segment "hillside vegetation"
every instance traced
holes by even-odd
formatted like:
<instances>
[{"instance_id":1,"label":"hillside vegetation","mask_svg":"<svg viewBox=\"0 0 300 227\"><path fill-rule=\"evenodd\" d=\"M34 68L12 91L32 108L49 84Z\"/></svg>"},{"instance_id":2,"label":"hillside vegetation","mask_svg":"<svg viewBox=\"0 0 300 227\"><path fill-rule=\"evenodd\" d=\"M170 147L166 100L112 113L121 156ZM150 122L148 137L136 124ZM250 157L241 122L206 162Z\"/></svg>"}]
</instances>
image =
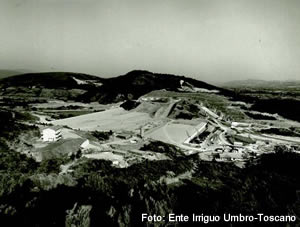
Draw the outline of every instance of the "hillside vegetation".
<instances>
[{"instance_id":1,"label":"hillside vegetation","mask_svg":"<svg viewBox=\"0 0 300 227\"><path fill-rule=\"evenodd\" d=\"M221 163L201 161L197 156L184 157L183 155L177 155L178 148L162 143L151 143L144 147L145 150L156 150L170 154L170 160L152 161L145 161L123 169L113 168L110 161L100 160L92 160L83 158L76 161L71 174L60 174L60 165L65 163L65 160L55 158L38 163L31 159L8 148L3 141L0 141L0 214L1 226L34 226L38 227L57 226L147 226L147 223L141 223L141 214L145 213L166 216L170 213L192 215L192 213L221 215L225 213L237 214L241 213L249 215L259 213L284 215L291 214L299 217L300 213L299 207L300 203L299 191L300 187L300 155L281 148L275 149L276 153L263 155L254 163L249 163L247 167L242 170L231 163ZM218 226L264 226L265 223L218 223ZM176 226L191 226L191 223L182 222ZM180 180L180 176L187 174L191 177ZM157 226L166 226L167 223L157 223ZM279 223L275 226L286 226L286 223ZM197 223L197 226L207 226L202 223ZM298 219L296 224L300 224Z\"/></svg>"},{"instance_id":2,"label":"hillside vegetation","mask_svg":"<svg viewBox=\"0 0 300 227\"><path fill-rule=\"evenodd\" d=\"M2 91L2 95L9 96L24 96L54 98L66 100L72 100L88 102L112 103L127 100L136 99L143 95L155 90L164 89L176 91L181 88L180 80L183 80L195 87L216 90L226 91L225 89L221 89L207 83L193 79L174 75L153 73L147 71L135 70L121 76L105 79L95 76L84 74L59 72L55 73L38 73L24 74L10 77L0 80L0 87Z\"/></svg>"},{"instance_id":3,"label":"hillside vegetation","mask_svg":"<svg viewBox=\"0 0 300 227\"><path fill-rule=\"evenodd\" d=\"M296 191L300 189L300 183L299 175L294 173L299 172L299 155L293 154L277 154L263 157L258 164L242 170L232 165L209 162L202 162L180 159L169 161L146 162L141 164L137 164L127 169L115 169L111 167L109 162L97 160L87 160L78 165L73 176L67 174L64 178L54 173L50 175L39 173L37 167L30 165L32 169L37 168L36 173L30 173L21 176L18 169L12 174L2 173L1 194L0 200L1 206L0 219L14 226L65 226L71 226L75 224L88 222L90 226L146 226L146 223L141 223L141 213L147 213L165 215L169 213L183 213L189 215L193 213L218 214L229 212L235 214L241 213L254 214L258 212L270 214L294 214L299 215L299 198ZM195 169L191 179L185 180L178 184L166 184L159 181L163 176L168 177L168 173L175 177L191 169L196 164ZM241 226L237 223L220 223L220 226ZM246 226L259 226L259 223L250 223ZM276 226L285 226L287 223L280 223ZM85 215L80 214L87 208ZM185 226L184 222L178 226ZM279 161L281 167L277 168ZM161 226L166 226L163 222Z\"/></svg>"},{"instance_id":4,"label":"hillside vegetation","mask_svg":"<svg viewBox=\"0 0 300 227\"><path fill-rule=\"evenodd\" d=\"M98 77L85 74L76 73L60 72L48 72L46 73L34 73L22 74L5 78L0 81L0 87L2 88L15 87L19 86L24 87L33 87L31 86L39 87L56 89L57 88L65 88L72 89L82 87L72 78L74 77L80 80L93 80L98 81L103 80Z\"/></svg>"}]
</instances>

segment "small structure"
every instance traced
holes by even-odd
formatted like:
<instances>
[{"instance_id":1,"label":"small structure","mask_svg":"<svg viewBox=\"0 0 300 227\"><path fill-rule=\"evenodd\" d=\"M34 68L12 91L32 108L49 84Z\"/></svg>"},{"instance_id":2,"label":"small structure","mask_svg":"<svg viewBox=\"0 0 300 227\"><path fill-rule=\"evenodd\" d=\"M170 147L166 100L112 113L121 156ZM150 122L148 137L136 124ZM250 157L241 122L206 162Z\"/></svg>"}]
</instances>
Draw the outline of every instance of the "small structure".
<instances>
[{"instance_id":1,"label":"small structure","mask_svg":"<svg viewBox=\"0 0 300 227\"><path fill-rule=\"evenodd\" d=\"M242 127L251 127L251 124L242 122L232 122L231 127L231 128Z\"/></svg>"},{"instance_id":2,"label":"small structure","mask_svg":"<svg viewBox=\"0 0 300 227\"><path fill-rule=\"evenodd\" d=\"M132 134L129 132L119 132L121 133L117 133L116 137L120 139L125 139L126 140L132 137Z\"/></svg>"},{"instance_id":3,"label":"small structure","mask_svg":"<svg viewBox=\"0 0 300 227\"><path fill-rule=\"evenodd\" d=\"M148 101L148 98L147 97L146 97L139 98L143 101Z\"/></svg>"},{"instance_id":4,"label":"small structure","mask_svg":"<svg viewBox=\"0 0 300 227\"><path fill-rule=\"evenodd\" d=\"M118 165L120 164L120 161L116 160L115 159L112 163L112 164L117 166Z\"/></svg>"},{"instance_id":5,"label":"small structure","mask_svg":"<svg viewBox=\"0 0 300 227\"><path fill-rule=\"evenodd\" d=\"M87 149L90 143L88 139L86 139L80 146L81 149Z\"/></svg>"},{"instance_id":6,"label":"small structure","mask_svg":"<svg viewBox=\"0 0 300 227\"><path fill-rule=\"evenodd\" d=\"M100 147L99 144L95 143L96 142L91 141L88 139L84 139L85 140L81 140L80 146L79 149L80 149L82 153L86 154L90 153L94 151L102 151L101 145Z\"/></svg>"},{"instance_id":7,"label":"small structure","mask_svg":"<svg viewBox=\"0 0 300 227\"><path fill-rule=\"evenodd\" d=\"M234 146L243 146L243 143L241 142L234 142Z\"/></svg>"},{"instance_id":8,"label":"small structure","mask_svg":"<svg viewBox=\"0 0 300 227\"><path fill-rule=\"evenodd\" d=\"M145 135L144 131L145 131L143 126L142 128L141 126L140 131L140 137L143 138L144 138L144 133Z\"/></svg>"},{"instance_id":9,"label":"small structure","mask_svg":"<svg viewBox=\"0 0 300 227\"><path fill-rule=\"evenodd\" d=\"M206 107L204 106L203 105L202 110L203 110L210 116L216 119L219 119L221 117L219 116L215 113Z\"/></svg>"},{"instance_id":10,"label":"small structure","mask_svg":"<svg viewBox=\"0 0 300 227\"><path fill-rule=\"evenodd\" d=\"M45 142L54 142L60 140L62 138L61 129L63 127L59 126L52 126L47 128L46 128L42 130L42 140Z\"/></svg>"},{"instance_id":11,"label":"small structure","mask_svg":"<svg viewBox=\"0 0 300 227\"><path fill-rule=\"evenodd\" d=\"M131 141L130 139L130 143L135 144L137 143L137 140L136 139L132 139Z\"/></svg>"},{"instance_id":12,"label":"small structure","mask_svg":"<svg viewBox=\"0 0 300 227\"><path fill-rule=\"evenodd\" d=\"M243 156L245 155L241 153L222 153L224 154L220 154L220 158L221 160L232 161L242 161L244 160Z\"/></svg>"}]
</instances>

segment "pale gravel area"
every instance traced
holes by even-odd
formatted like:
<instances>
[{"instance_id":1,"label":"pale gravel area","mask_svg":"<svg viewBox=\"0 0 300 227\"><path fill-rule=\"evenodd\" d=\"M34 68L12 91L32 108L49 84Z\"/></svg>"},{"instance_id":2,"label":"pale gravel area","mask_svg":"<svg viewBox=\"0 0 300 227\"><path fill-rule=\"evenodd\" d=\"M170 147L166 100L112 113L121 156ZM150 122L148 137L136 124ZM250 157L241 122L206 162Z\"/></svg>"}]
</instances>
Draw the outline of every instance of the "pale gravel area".
<instances>
[{"instance_id":1,"label":"pale gravel area","mask_svg":"<svg viewBox=\"0 0 300 227\"><path fill-rule=\"evenodd\" d=\"M127 111L119 107L115 107L105 111L88 114L69 118L57 120L50 122L54 125L65 125L70 127L74 129L78 129L86 131L90 131L97 130L101 131L114 130L122 130L131 131L138 130L142 126L152 121L151 117L146 113L137 112L131 111Z\"/></svg>"},{"instance_id":2,"label":"pale gravel area","mask_svg":"<svg viewBox=\"0 0 300 227\"><path fill-rule=\"evenodd\" d=\"M146 135L146 137L172 144L177 143L181 144L182 143L190 136L195 132L195 126L185 124L171 123L168 123L164 126Z\"/></svg>"}]
</instances>

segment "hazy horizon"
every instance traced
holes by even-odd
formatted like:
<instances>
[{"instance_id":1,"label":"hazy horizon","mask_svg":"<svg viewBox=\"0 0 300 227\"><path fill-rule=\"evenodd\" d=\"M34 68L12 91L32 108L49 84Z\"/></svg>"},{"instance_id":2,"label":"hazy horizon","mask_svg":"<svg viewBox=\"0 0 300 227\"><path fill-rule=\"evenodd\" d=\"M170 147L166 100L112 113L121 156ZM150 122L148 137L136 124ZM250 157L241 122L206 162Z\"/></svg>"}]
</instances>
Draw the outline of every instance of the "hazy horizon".
<instances>
[{"instance_id":1,"label":"hazy horizon","mask_svg":"<svg viewBox=\"0 0 300 227\"><path fill-rule=\"evenodd\" d=\"M132 70L138 69L161 73L182 75L213 83L237 80L259 79L264 80L298 80L300 71L298 60L300 56L300 15L298 11L300 7L300 1L294 0L194 0L187 1L179 0L150 1L140 0L98 0L1 0L0 5L0 23L1 27L0 58L1 62L0 69L4 70L41 72L62 71L85 73L105 77L112 77L125 74Z\"/></svg>"}]
</instances>

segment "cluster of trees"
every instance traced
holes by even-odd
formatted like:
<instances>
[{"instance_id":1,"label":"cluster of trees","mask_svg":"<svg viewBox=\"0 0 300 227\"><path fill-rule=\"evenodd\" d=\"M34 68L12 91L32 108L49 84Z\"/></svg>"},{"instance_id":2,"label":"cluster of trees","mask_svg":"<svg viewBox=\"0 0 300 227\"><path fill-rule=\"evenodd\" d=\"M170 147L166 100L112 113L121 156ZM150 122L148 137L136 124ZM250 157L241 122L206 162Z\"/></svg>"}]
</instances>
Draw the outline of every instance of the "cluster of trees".
<instances>
[{"instance_id":1,"label":"cluster of trees","mask_svg":"<svg viewBox=\"0 0 300 227\"><path fill-rule=\"evenodd\" d=\"M250 110L258 111L261 112L265 112L273 114L277 114L276 113L285 118L297 121L300 121L300 109L295 107L300 106L300 100L291 98L274 97L270 97L262 95L254 96L248 95L238 92L234 93L232 93L231 96L232 100L237 101L243 101L247 103L251 103L252 104L250 108ZM246 106L244 108L247 110ZM254 117L256 116L251 116Z\"/></svg>"},{"instance_id":2,"label":"cluster of trees","mask_svg":"<svg viewBox=\"0 0 300 227\"><path fill-rule=\"evenodd\" d=\"M149 143L142 145L144 146L139 149L145 151L150 151L154 152L163 153L170 157L171 158L175 159L179 157L184 157L184 153L177 147L171 144L169 144L159 141L150 141Z\"/></svg>"},{"instance_id":3,"label":"cluster of trees","mask_svg":"<svg viewBox=\"0 0 300 227\"><path fill-rule=\"evenodd\" d=\"M18 122L21 121L32 121L36 119L33 116L26 112L13 112L4 110L0 110L0 138L10 141L15 140L19 134L23 132L27 132L31 131L32 132L36 135L38 135L39 131L37 127L35 126L26 125Z\"/></svg>"},{"instance_id":4,"label":"cluster of trees","mask_svg":"<svg viewBox=\"0 0 300 227\"><path fill-rule=\"evenodd\" d=\"M271 134L274 134L284 136L290 136L294 137L292 136L299 137L300 135L300 133L295 130L297 129L291 128L293 129L283 128L271 128L267 129L263 129L259 131L262 133Z\"/></svg>"},{"instance_id":5,"label":"cluster of trees","mask_svg":"<svg viewBox=\"0 0 300 227\"><path fill-rule=\"evenodd\" d=\"M99 140L101 141L105 141L110 139L110 138L113 134L112 130L108 131L94 131L91 133L92 135L93 136Z\"/></svg>"},{"instance_id":6,"label":"cluster of trees","mask_svg":"<svg viewBox=\"0 0 300 227\"><path fill-rule=\"evenodd\" d=\"M138 105L139 107L140 102L139 102L132 100L128 100L124 102L119 106L126 110L130 110L136 108Z\"/></svg>"},{"instance_id":7,"label":"cluster of trees","mask_svg":"<svg viewBox=\"0 0 300 227\"><path fill-rule=\"evenodd\" d=\"M188 100L182 100L177 103L176 104L170 112L170 113L169 117L177 119L189 119L198 118L200 114L203 116L204 116L202 112L201 114L201 110L198 105Z\"/></svg>"},{"instance_id":8,"label":"cluster of trees","mask_svg":"<svg viewBox=\"0 0 300 227\"><path fill-rule=\"evenodd\" d=\"M250 215L259 212L263 213L284 215L291 214L299 215L298 206L300 202L297 192L300 188L300 178L299 173L300 155L291 152L287 149L278 147L275 154L262 155L257 163L249 164L247 168L241 169L229 163L223 163L207 162L199 160L195 157L160 161L148 161L123 169L112 168L110 161L83 159L75 166L73 176L67 174L65 183L56 184L50 189L44 189L42 185L37 184L35 175L40 175L41 167L28 167L32 172L21 170L25 174L14 173L13 178L11 173L1 173L0 204L0 219L10 222L10 226L16 225L43 226L62 226L66 223L83 223L89 219L90 226L144 226L140 218L142 213L165 215L169 213L192 215L192 213L216 214L230 213L234 214L243 213ZM191 177L183 180L178 184L166 184L160 181L161 177L172 171L175 177L188 171L192 173ZM239 223L220 223L220 226L239 226ZM67 184L67 177L75 179L75 184L71 185ZM256 226L260 223L253 222L246 226ZM280 226L285 226L287 223L276 223ZM55 178L54 171L51 175ZM56 174L56 178L62 177ZM187 225L191 223L180 223Z\"/></svg>"},{"instance_id":9,"label":"cluster of trees","mask_svg":"<svg viewBox=\"0 0 300 227\"><path fill-rule=\"evenodd\" d=\"M295 99L259 99L255 101L254 105L252 105L250 109L263 112L274 113L272 114L277 113L282 116L288 119L299 121L300 121L300 109L295 107L300 106L300 101Z\"/></svg>"}]
</instances>

